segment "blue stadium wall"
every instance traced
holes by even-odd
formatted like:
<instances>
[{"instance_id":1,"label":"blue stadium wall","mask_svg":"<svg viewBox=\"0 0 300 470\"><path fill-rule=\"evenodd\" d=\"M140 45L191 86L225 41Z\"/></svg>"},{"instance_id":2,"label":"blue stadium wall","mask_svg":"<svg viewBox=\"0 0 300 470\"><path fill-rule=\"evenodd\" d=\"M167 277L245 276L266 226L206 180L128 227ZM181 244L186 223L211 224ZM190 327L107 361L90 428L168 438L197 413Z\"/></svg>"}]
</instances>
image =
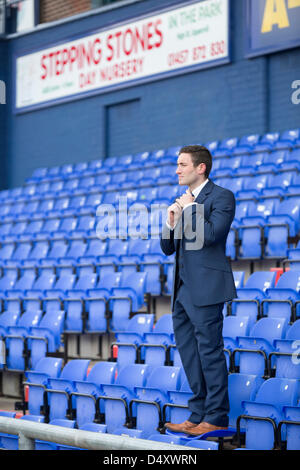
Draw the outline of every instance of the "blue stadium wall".
<instances>
[{"instance_id":1,"label":"blue stadium wall","mask_svg":"<svg viewBox=\"0 0 300 470\"><path fill-rule=\"evenodd\" d=\"M12 111L12 58L27 51L45 48L54 43L96 30L101 26L108 26L158 9L158 4L164 7L186 3L178 0L147 0L136 2L103 12L38 30L29 34L11 36L7 43L9 58L7 69L9 86L6 119L6 156L9 163L4 183L7 188L22 185L37 167L60 165L65 163L86 161L107 156L121 155L191 143L197 143L254 133L261 133L299 127L300 107L291 103L291 82L300 78L300 47L248 60L244 58L243 1L232 0L231 27L232 60L230 64L137 86L16 115ZM0 114L0 127L2 135L3 120Z\"/></svg>"}]
</instances>

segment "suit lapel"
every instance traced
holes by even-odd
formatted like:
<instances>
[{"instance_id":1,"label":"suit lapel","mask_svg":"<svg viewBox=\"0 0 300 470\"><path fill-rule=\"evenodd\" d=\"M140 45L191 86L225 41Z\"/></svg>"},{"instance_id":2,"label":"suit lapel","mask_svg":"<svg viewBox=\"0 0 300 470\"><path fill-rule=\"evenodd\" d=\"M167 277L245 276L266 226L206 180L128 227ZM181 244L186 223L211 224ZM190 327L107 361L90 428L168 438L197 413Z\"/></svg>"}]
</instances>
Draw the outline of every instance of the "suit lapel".
<instances>
[{"instance_id":1,"label":"suit lapel","mask_svg":"<svg viewBox=\"0 0 300 470\"><path fill-rule=\"evenodd\" d=\"M198 204L202 204L206 198L210 193L212 190L214 186L214 183L210 180L209 180L201 191L197 198L195 200Z\"/></svg>"}]
</instances>

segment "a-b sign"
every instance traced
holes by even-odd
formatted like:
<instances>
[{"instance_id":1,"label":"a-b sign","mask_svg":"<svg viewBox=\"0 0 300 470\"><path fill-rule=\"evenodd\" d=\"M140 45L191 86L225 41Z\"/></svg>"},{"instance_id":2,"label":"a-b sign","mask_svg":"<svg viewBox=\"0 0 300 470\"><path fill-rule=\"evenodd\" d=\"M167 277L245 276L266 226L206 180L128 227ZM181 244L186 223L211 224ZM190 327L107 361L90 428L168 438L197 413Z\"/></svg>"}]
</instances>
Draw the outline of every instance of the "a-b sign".
<instances>
[{"instance_id":1,"label":"a-b sign","mask_svg":"<svg viewBox=\"0 0 300 470\"><path fill-rule=\"evenodd\" d=\"M249 56L261 55L266 53L298 46L300 45L300 0L247 0L247 46L246 55Z\"/></svg>"},{"instance_id":2,"label":"a-b sign","mask_svg":"<svg viewBox=\"0 0 300 470\"><path fill-rule=\"evenodd\" d=\"M1 80L0 81L0 104L6 104L6 89L5 82Z\"/></svg>"},{"instance_id":3,"label":"a-b sign","mask_svg":"<svg viewBox=\"0 0 300 470\"><path fill-rule=\"evenodd\" d=\"M276 26L281 29L290 27L290 23L289 16L292 16L294 12L289 10L300 7L300 0L288 0L286 4L286 0L266 0L261 32L266 33L272 31L273 27Z\"/></svg>"}]
</instances>

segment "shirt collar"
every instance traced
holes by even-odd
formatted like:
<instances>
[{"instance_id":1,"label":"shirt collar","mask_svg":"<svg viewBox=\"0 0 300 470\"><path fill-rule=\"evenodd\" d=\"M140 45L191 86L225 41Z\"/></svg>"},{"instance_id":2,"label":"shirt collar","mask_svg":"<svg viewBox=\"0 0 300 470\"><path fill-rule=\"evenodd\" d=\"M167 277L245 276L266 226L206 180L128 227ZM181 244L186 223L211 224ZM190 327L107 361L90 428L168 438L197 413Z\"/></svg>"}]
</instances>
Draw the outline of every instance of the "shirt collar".
<instances>
[{"instance_id":1,"label":"shirt collar","mask_svg":"<svg viewBox=\"0 0 300 470\"><path fill-rule=\"evenodd\" d=\"M204 186L208 183L209 179L207 178L204 182L193 190L192 193L195 199L197 198Z\"/></svg>"}]
</instances>

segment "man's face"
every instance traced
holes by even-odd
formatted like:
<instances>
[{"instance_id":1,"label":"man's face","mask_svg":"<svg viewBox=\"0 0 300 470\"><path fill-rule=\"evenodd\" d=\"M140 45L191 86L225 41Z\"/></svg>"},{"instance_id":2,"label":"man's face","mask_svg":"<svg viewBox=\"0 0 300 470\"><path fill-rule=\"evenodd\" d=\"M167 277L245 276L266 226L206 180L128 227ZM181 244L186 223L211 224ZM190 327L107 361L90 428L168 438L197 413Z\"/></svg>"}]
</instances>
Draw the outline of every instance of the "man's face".
<instances>
[{"instance_id":1,"label":"man's face","mask_svg":"<svg viewBox=\"0 0 300 470\"><path fill-rule=\"evenodd\" d=\"M178 158L177 163L177 168L176 173L179 179L179 185L185 185L195 187L199 184L203 178L205 170L205 164L201 164L196 167L193 165L192 156L188 153L181 153Z\"/></svg>"}]
</instances>

